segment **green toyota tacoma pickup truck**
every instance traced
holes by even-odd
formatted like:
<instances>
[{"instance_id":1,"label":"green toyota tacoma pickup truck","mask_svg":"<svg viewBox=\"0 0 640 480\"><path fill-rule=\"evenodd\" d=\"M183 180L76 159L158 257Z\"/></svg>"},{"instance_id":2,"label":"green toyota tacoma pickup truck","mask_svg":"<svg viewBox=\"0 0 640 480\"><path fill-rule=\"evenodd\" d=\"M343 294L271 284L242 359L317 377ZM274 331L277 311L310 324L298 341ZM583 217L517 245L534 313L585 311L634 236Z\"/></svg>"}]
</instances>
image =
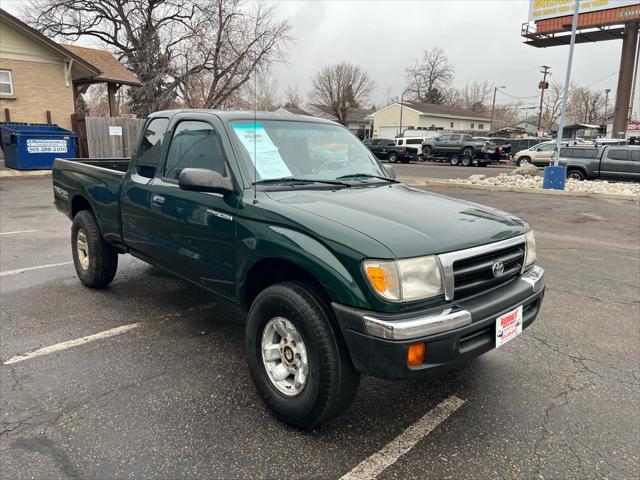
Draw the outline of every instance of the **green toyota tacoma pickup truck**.
<instances>
[{"instance_id":1,"label":"green toyota tacoma pickup truck","mask_svg":"<svg viewBox=\"0 0 640 480\"><path fill-rule=\"evenodd\" d=\"M72 220L71 241L73 260L80 281L89 288L105 288L115 277L119 254L128 253L240 305L247 312L246 353L249 369L260 395L278 418L296 427L310 428L336 417L347 408L356 394L361 373L391 379L411 379L436 374L505 344L533 322L540 309L544 291L544 270L536 264L535 236L526 221L496 209L411 188L395 180L392 169L383 166L346 128L327 120L262 113L176 110L154 113L147 120L131 160L56 160L52 171L55 206Z\"/></svg>"}]
</instances>

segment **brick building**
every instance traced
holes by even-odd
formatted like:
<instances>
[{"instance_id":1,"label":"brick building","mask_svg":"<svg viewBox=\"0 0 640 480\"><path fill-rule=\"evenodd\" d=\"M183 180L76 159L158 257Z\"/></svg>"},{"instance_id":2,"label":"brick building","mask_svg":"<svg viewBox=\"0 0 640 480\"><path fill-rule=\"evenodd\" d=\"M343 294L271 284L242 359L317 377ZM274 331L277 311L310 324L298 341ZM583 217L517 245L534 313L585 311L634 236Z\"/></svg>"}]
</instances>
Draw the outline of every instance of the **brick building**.
<instances>
[{"instance_id":1,"label":"brick building","mask_svg":"<svg viewBox=\"0 0 640 480\"><path fill-rule=\"evenodd\" d=\"M110 52L82 47L60 45L19 20L0 8L0 122L54 123L71 130L71 116L75 111L75 99L92 83L107 83L112 116L116 116L114 95L121 85L140 85L139 81Z\"/></svg>"}]
</instances>

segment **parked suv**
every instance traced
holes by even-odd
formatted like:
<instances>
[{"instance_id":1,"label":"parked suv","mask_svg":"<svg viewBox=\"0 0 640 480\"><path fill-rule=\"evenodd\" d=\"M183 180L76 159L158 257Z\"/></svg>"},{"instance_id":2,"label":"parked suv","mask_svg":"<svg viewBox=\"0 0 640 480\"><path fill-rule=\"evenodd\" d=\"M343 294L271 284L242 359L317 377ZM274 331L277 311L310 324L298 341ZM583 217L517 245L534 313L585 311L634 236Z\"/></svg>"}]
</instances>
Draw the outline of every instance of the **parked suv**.
<instances>
[{"instance_id":1,"label":"parked suv","mask_svg":"<svg viewBox=\"0 0 640 480\"><path fill-rule=\"evenodd\" d=\"M397 138L395 143L399 146L408 146L417 149L417 155L421 156L423 154L422 147L423 142L430 137L404 137L402 138Z\"/></svg>"},{"instance_id":2,"label":"parked suv","mask_svg":"<svg viewBox=\"0 0 640 480\"><path fill-rule=\"evenodd\" d=\"M545 166L549 165L556 146L555 141L551 141L547 142L543 142L533 146L525 150L521 150L515 155L513 160L518 166L529 163L539 166Z\"/></svg>"}]
</instances>

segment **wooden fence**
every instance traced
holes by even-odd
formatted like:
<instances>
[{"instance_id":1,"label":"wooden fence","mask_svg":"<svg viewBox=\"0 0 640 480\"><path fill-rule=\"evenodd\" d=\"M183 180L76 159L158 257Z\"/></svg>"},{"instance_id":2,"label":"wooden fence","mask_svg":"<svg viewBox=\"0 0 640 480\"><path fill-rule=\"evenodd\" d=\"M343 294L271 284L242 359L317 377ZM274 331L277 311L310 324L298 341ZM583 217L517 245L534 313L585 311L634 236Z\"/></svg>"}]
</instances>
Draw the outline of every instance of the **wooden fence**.
<instances>
[{"instance_id":1,"label":"wooden fence","mask_svg":"<svg viewBox=\"0 0 640 480\"><path fill-rule=\"evenodd\" d=\"M144 123L143 119L119 117L93 117L75 113L72 117L73 130L79 135L79 156L86 158L122 158L130 156Z\"/></svg>"}]
</instances>

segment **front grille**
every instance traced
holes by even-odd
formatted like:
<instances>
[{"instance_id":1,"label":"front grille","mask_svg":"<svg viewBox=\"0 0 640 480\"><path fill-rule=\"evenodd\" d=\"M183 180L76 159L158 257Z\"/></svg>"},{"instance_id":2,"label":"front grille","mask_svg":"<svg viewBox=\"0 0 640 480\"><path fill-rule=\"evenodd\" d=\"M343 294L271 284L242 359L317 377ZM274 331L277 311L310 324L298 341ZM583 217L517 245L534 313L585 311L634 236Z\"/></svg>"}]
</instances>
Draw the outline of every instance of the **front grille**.
<instances>
[{"instance_id":1,"label":"front grille","mask_svg":"<svg viewBox=\"0 0 640 480\"><path fill-rule=\"evenodd\" d=\"M479 255L458 260L453 263L454 283L454 293L456 298L470 295L503 284L520 273L524 261L525 251L525 245L523 243ZM493 267L496 262L503 262L504 270L501 276L495 277L493 273Z\"/></svg>"}]
</instances>

